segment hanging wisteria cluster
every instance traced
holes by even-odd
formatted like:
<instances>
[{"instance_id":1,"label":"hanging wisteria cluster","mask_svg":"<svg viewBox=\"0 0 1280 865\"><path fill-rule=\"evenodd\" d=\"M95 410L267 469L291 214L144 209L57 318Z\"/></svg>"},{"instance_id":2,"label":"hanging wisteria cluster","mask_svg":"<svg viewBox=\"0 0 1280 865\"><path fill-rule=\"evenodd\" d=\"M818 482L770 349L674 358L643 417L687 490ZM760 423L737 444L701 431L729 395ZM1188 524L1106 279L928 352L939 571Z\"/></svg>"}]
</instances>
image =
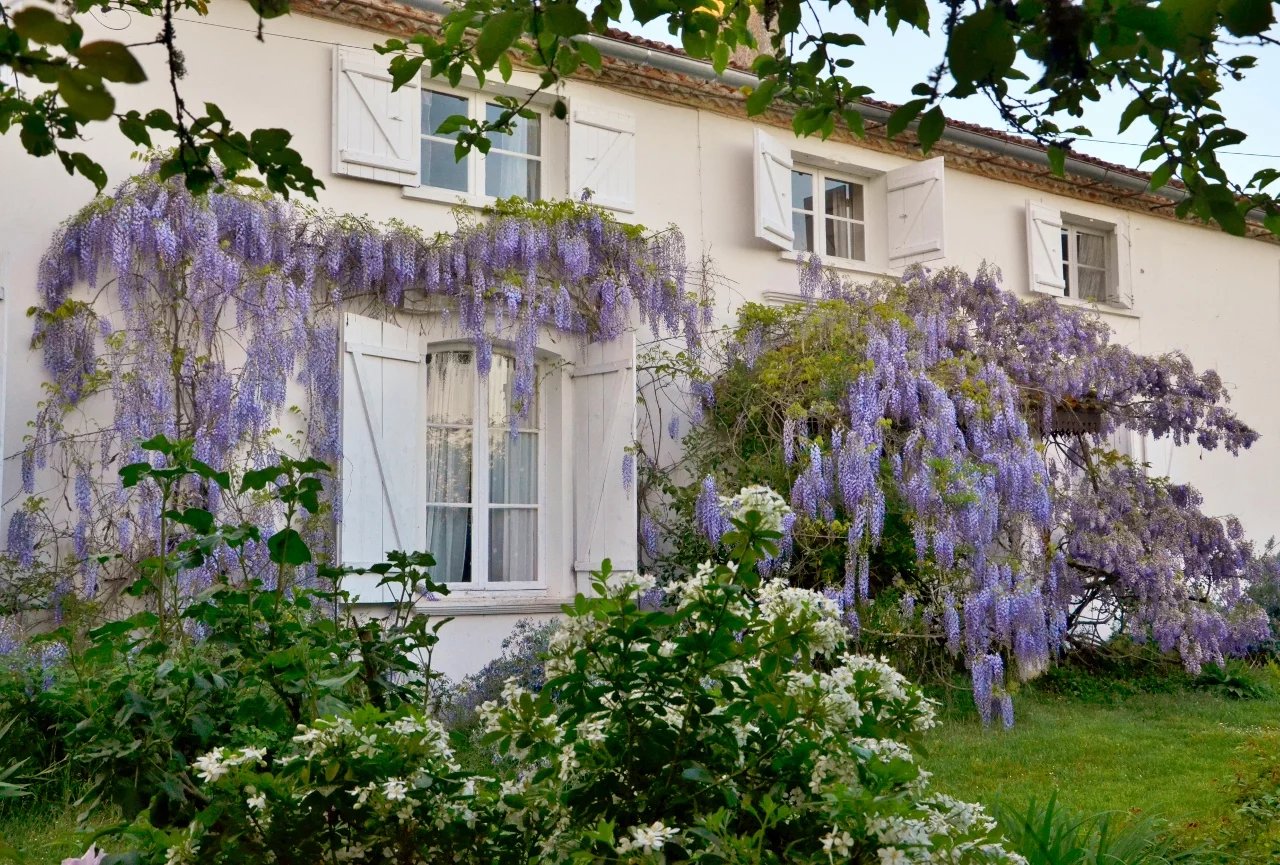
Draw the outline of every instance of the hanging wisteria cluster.
<instances>
[{"instance_id":1,"label":"hanging wisteria cluster","mask_svg":"<svg viewBox=\"0 0 1280 865\"><path fill-rule=\"evenodd\" d=\"M590 341L611 340L638 322L681 335L696 353L706 305L686 284L685 250L678 230L647 234L584 204L503 202L479 218L467 217L455 233L429 236L403 223L375 224L365 219L305 209L268 197L231 191L195 198L177 184L160 180L152 169L91 204L60 227L40 265L34 343L41 351L51 382L23 455L23 485L30 498L9 523L9 549L28 566L37 552L63 555L84 567L83 588L92 593L96 553L120 551L128 558L151 553L160 509L156 499L129 504L114 475L121 466L142 458L139 442L155 435L195 439L198 459L219 468L256 465L281 445L290 405L299 404L303 418L292 434L292 445L336 466L341 459L338 309L344 305L405 315L410 306L440 308L475 345L480 373L487 373L495 340L511 345L517 366L514 385L517 414L527 411L534 388L534 352L540 330L549 329ZM67 501L71 528L62 538L39 538L34 513L58 498ZM242 505L216 500L200 503L214 511ZM210 562L210 574L226 563Z\"/></svg>"},{"instance_id":2,"label":"hanging wisteria cluster","mask_svg":"<svg viewBox=\"0 0 1280 865\"><path fill-rule=\"evenodd\" d=\"M824 583L854 629L874 591L895 582L902 618L922 623L971 669L977 704L984 718L1012 716L1005 673L1026 679L1038 673L1091 622L1178 651L1191 671L1268 638L1267 615L1245 597L1247 572L1257 563L1237 521L1206 517L1196 491L1155 477L1107 444L1116 429L1238 453L1258 436L1225 407L1226 389L1215 372L1198 373L1181 353L1149 358L1110 342L1109 329L1094 316L1044 299L1028 303L1001 289L996 271L984 268L973 279L957 271L912 271L901 281L854 287L810 260L801 264L800 281L807 303L783 309L747 306L714 367L695 368L691 415L702 420L685 441L697 484L690 514L698 530L713 542L725 529L718 485L758 482L788 485L797 519L785 528L781 560L768 567L790 568L793 578ZM873 573L873 561L883 562L890 514L904 527L914 574ZM842 573L832 572L830 554L801 562L798 545L836 536L843 551ZM1060 422L1063 411L1090 414L1093 433L1067 430Z\"/></svg>"}]
</instances>

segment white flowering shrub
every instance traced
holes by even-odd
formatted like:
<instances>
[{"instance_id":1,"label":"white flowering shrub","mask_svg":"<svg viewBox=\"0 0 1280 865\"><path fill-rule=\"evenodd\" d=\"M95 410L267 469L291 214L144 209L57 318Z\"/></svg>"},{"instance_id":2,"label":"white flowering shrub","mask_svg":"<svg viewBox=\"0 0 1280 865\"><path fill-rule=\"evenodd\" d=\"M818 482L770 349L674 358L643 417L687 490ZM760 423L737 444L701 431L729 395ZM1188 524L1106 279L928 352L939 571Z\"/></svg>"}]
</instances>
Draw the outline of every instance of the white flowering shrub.
<instances>
[{"instance_id":1,"label":"white flowering shrub","mask_svg":"<svg viewBox=\"0 0 1280 865\"><path fill-rule=\"evenodd\" d=\"M932 704L883 661L844 654L844 630L834 603L819 594L758 577L756 563L773 553L782 511L764 491L743 491L742 500L763 506L736 508L726 543L730 565L705 564L670 591L658 610L639 602L651 582L606 570L596 577L597 597L578 597L548 647L546 687L535 695L510 682L500 698L479 707L487 740L518 769L505 780L461 773L437 724L413 715L395 718L372 712L304 728L279 755L244 750L211 754L199 763L211 803L187 834L167 839L169 862L542 862L873 863L1022 863L1002 847L993 822L978 808L928 791L928 776L913 760L910 744L934 722Z\"/></svg>"}]
</instances>

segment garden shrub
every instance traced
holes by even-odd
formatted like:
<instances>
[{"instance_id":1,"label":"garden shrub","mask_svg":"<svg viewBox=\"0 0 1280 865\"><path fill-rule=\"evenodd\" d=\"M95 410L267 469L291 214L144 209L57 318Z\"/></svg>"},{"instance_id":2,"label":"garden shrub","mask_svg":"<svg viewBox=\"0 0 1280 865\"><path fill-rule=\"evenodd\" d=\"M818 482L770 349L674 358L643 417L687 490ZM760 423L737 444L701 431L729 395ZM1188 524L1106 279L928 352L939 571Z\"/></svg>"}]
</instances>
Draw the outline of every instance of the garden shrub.
<instances>
[{"instance_id":1,"label":"garden shrub","mask_svg":"<svg viewBox=\"0 0 1280 865\"><path fill-rule=\"evenodd\" d=\"M184 831L137 830L145 861L236 863L279 861L511 862L664 861L807 863L1022 862L1002 847L992 821L980 809L928 791L928 776L914 762L910 745L933 721L933 706L897 672L877 659L844 655L846 631L835 603L819 594L758 575L758 564L774 554L787 507L774 495L755 492L751 506L730 516L726 564L705 563L673 585L659 607L641 601L653 582L605 569L595 576L596 597L578 596L547 648L545 685L537 694L510 681L499 698L479 708L486 740L519 767L507 778L463 773L447 746L445 730L409 707L390 714L363 710L317 720L280 745L222 747L197 760L207 805Z\"/></svg>"},{"instance_id":2,"label":"garden shrub","mask_svg":"<svg viewBox=\"0 0 1280 865\"><path fill-rule=\"evenodd\" d=\"M305 586L291 576L312 557L296 526L304 514L322 514L322 463L289 459L245 473L234 486L258 491L281 504L284 522L272 532L249 524L219 524L207 510L172 505L183 487L197 482L229 489L232 479L194 458L192 444L158 437L142 445L157 461L130 465L121 471L125 486L154 485L162 502L159 553L143 560L129 591L136 601L133 613L82 633L68 624L39 638L12 657L28 659L0 669L0 717L11 717L32 743L28 753L46 766L62 760L85 788L81 803L90 813L104 808L131 820L145 810L151 826L183 825L205 803L192 769L198 755L233 741L272 745L288 741L298 726L365 704L383 710L428 702L431 653L437 638L434 627L405 602L389 620L357 621L340 590ZM391 553L389 562L372 568L403 602L427 591L446 591L426 578L433 561L427 554ZM213 584L190 599L178 588L182 572L219 560ZM250 545L261 546L276 570L270 586L237 567ZM340 581L344 571L320 569L324 578Z\"/></svg>"}]
</instances>

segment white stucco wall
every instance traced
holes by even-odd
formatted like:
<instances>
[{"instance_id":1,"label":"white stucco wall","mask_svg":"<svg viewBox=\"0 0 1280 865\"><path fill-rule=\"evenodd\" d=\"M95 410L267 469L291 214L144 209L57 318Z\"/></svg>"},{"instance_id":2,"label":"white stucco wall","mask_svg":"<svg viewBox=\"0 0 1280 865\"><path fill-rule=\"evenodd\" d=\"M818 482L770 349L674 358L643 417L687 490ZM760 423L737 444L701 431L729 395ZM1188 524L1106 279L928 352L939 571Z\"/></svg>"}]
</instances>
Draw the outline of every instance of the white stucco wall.
<instances>
[{"instance_id":1,"label":"white stucco wall","mask_svg":"<svg viewBox=\"0 0 1280 865\"><path fill-rule=\"evenodd\" d=\"M1233 408L1264 435L1258 445L1238 458L1185 446L1172 459L1173 476L1199 485L1211 513L1239 515L1252 535L1263 540L1280 527L1280 406L1272 380L1280 361L1280 245L1236 238L1202 227L1043 194L1017 185L949 169L946 178L947 261L970 270L986 260L1002 267L1007 288L1027 291L1025 204L1030 197L1073 213L1128 225L1133 313L1104 314L1121 340L1147 353L1184 349L1198 366L1216 368L1233 389ZM191 106L214 100L241 129L279 125L294 132L294 145L326 184L319 204L380 219L397 218L434 232L453 226L448 206L406 197L398 187L331 175L332 45L370 46L377 34L297 15L267 24L266 44L253 40L256 22L246 4L216 3L207 22L182 23L180 33L190 72L182 91ZM686 234L690 255L710 254L727 283L716 299L717 319L727 320L735 306L769 291L795 291L794 263L753 236L752 124L748 121L617 93L587 83L568 82L564 97L620 109L636 115L637 210L626 218L651 227L675 224ZM4 281L4 498L18 494L17 454L41 393L40 359L28 350L31 324L23 312L38 301L34 287L37 262L58 223L91 199L94 190L84 179L67 177L57 160L29 158L13 134L0 138L0 275ZM476 669L493 653L517 616L464 616L448 627L441 665L455 676ZM794 149L881 172L907 164L908 160L837 143L804 140ZM94 128L84 145L118 182L138 167L125 140L107 128ZM561 196L567 188L567 126L548 118L544 190ZM168 103L167 88L157 81L118 91L128 96L121 109ZM127 42L147 41L155 32L155 21L135 18L128 28L109 35ZM883 203L883 180L871 180L868 189L871 217ZM141 54L159 63L159 49L143 49Z\"/></svg>"}]
</instances>

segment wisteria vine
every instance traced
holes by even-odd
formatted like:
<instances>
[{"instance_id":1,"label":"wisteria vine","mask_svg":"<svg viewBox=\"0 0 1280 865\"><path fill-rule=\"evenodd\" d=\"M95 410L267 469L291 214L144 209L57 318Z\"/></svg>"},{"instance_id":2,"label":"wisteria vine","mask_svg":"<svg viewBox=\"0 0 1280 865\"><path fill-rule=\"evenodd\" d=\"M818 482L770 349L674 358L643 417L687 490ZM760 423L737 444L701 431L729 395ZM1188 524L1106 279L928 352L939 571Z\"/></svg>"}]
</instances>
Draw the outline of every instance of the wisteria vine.
<instances>
[{"instance_id":1,"label":"wisteria vine","mask_svg":"<svg viewBox=\"0 0 1280 865\"><path fill-rule=\"evenodd\" d=\"M96 591L98 553L121 552L126 560L153 553L158 501L129 502L114 476L119 467L142 457L138 443L155 435L195 439L198 459L220 468L258 465L276 448L291 446L336 466L341 460L339 309L398 315L434 308L474 343L479 372L486 375L496 341L510 347L516 359L514 386L517 414L523 414L534 391L534 353L540 331L551 330L587 341L610 341L637 323L681 336L695 353L708 310L699 291L687 285L684 240L675 228L652 234L618 222L587 204L500 202L486 214L462 216L457 232L430 236L402 222L379 224L240 191L193 197L176 182L160 180L153 167L71 217L57 232L40 264L33 345L40 349L50 381L21 458L25 500L9 522L8 545L21 570L50 555L81 569L78 585L88 595ZM225 563L214 561L190 579L207 581ZM72 576L59 576L54 599L72 590ZM213 500L200 503L214 512L244 504ZM301 407L302 420L290 421L292 404Z\"/></svg>"},{"instance_id":2,"label":"wisteria vine","mask_svg":"<svg viewBox=\"0 0 1280 865\"><path fill-rule=\"evenodd\" d=\"M1267 614L1244 595L1261 565L1237 520L1208 517L1195 489L1150 476L1142 466L1107 443L1117 429L1237 453L1258 436L1226 407L1227 391L1215 372L1197 373L1185 355L1143 356L1110 341L1110 331L1096 316L1043 299L1029 303L1000 288L997 271L910 271L903 280L856 286L841 279L814 259L801 263L799 279L805 302L781 309L748 304L712 363L685 365L690 414L697 423L684 441L686 467L699 481L669 494L642 522L651 535L682 512L712 545L726 528L720 487L764 482L788 490L797 518L785 527L781 559L767 567L789 569L794 578L826 586L856 631L876 589L893 588L902 621L922 627L969 667L980 713L1011 718L1009 677L1035 677L1066 646L1088 640L1090 623L1177 651L1190 671L1268 639ZM909 549L905 554L884 547L891 517ZM1089 431L1061 423L1062 414L1090 417ZM838 570L831 550L841 550Z\"/></svg>"}]
</instances>

